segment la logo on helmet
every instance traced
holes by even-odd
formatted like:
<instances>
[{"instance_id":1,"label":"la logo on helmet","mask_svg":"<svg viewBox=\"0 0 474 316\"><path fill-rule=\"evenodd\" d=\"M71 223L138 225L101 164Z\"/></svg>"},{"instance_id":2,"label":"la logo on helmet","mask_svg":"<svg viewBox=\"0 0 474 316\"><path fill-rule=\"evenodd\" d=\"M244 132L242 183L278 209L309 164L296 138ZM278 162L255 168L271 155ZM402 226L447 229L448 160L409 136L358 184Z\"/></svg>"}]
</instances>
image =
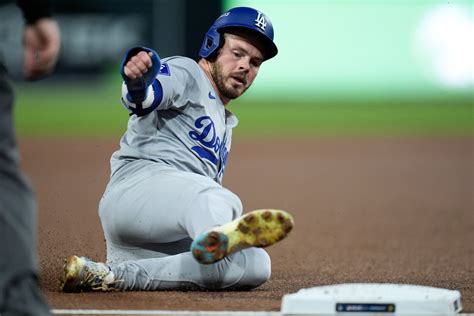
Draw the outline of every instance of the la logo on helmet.
<instances>
[{"instance_id":1,"label":"la logo on helmet","mask_svg":"<svg viewBox=\"0 0 474 316\"><path fill-rule=\"evenodd\" d=\"M265 31L266 25L267 25L265 20L265 16L260 12L258 12L258 16L257 17L254 21L255 21L255 25L264 31Z\"/></svg>"}]
</instances>

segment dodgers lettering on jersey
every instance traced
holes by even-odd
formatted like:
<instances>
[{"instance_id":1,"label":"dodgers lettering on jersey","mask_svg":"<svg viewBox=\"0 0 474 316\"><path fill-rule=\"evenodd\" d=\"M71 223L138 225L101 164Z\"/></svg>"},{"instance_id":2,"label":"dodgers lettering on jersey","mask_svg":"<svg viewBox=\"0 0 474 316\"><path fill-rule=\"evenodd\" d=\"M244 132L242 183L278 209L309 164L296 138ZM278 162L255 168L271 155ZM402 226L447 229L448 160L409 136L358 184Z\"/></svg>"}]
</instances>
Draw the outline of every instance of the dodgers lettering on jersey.
<instances>
[{"instance_id":1,"label":"dodgers lettering on jersey","mask_svg":"<svg viewBox=\"0 0 474 316\"><path fill-rule=\"evenodd\" d=\"M162 60L161 68L156 77L163 90L163 95L161 100L154 111L142 117L134 115L130 117L127 130L121 139L120 150L114 153L111 160L113 174L127 163L140 159L144 159L171 166L179 170L192 172L210 177L217 182L221 183L231 145L232 129L238 122L236 117L224 107L212 85L204 72L196 62L188 58L182 57L170 57ZM146 98L147 102L153 104L154 88L150 85ZM122 101L125 105L131 101L127 97L127 90L125 85L122 89Z\"/></svg>"},{"instance_id":2,"label":"dodgers lettering on jersey","mask_svg":"<svg viewBox=\"0 0 474 316\"><path fill-rule=\"evenodd\" d=\"M229 151L227 144L226 133L222 141L217 135L214 123L210 116L204 116L197 119L195 123L195 127L203 131L199 132L193 130L189 132L189 137L192 139L197 141L200 145L194 146L190 148L197 153L202 158L208 160L218 167L219 173L218 175L221 179L225 168Z\"/></svg>"},{"instance_id":3,"label":"dodgers lettering on jersey","mask_svg":"<svg viewBox=\"0 0 474 316\"><path fill-rule=\"evenodd\" d=\"M208 160L217 165L219 156L217 156L224 144L221 143L219 136L216 136L216 132L214 123L210 116L204 116L198 118L195 122L195 127L202 130L201 132L197 132L194 130L190 131L189 134L190 138L197 141L200 144L192 147L191 147L200 157Z\"/></svg>"}]
</instances>

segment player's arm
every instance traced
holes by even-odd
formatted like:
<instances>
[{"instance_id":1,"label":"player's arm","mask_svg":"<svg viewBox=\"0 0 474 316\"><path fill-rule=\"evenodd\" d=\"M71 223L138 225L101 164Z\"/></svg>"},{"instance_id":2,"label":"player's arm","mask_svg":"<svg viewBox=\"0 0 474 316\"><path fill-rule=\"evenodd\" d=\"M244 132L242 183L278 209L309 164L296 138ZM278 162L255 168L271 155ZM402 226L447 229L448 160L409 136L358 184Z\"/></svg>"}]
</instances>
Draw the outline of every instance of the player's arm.
<instances>
[{"instance_id":1,"label":"player's arm","mask_svg":"<svg viewBox=\"0 0 474 316\"><path fill-rule=\"evenodd\" d=\"M122 102L126 107L130 111L138 116L142 116L150 113L157 108L161 101L163 96L163 90L160 83L156 78L160 69L161 63L158 54L154 51L145 47L134 47L128 51L122 63L121 70L121 74L124 81L122 88Z\"/></svg>"}]
</instances>

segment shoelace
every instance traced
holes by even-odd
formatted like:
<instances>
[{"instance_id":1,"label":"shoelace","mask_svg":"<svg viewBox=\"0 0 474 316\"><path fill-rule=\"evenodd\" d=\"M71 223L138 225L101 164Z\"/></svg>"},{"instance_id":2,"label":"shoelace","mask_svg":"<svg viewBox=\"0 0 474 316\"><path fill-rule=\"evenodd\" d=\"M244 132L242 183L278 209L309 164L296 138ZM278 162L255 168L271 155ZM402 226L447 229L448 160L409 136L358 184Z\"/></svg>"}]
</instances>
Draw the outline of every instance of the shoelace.
<instances>
[{"instance_id":1,"label":"shoelace","mask_svg":"<svg viewBox=\"0 0 474 316\"><path fill-rule=\"evenodd\" d=\"M117 283L123 282L123 280L114 280L113 282L107 283L104 281L104 277L108 274L102 272L94 271L90 271L95 269L90 269L86 267L85 270L85 274L79 285L80 288L86 290L88 289L96 291L119 291L121 290L114 287Z\"/></svg>"}]
</instances>

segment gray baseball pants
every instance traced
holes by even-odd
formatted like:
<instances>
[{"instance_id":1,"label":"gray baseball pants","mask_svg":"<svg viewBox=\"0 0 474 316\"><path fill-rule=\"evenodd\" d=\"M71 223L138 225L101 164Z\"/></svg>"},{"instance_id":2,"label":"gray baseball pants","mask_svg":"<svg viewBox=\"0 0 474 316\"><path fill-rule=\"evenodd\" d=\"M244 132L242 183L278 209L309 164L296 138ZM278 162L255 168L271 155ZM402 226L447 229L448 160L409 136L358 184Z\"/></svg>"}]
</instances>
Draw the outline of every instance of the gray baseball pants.
<instances>
[{"instance_id":1,"label":"gray baseball pants","mask_svg":"<svg viewBox=\"0 0 474 316\"><path fill-rule=\"evenodd\" d=\"M263 249L251 248L236 253L214 264L202 265L195 260L189 250L192 240L200 233L210 228L224 224L242 215L242 203L236 195L205 176L177 170L160 163L142 160L138 160L122 168L112 178L99 205L99 212L107 244L107 261L119 282L116 287L126 290L191 290L196 289L215 290L248 289L255 288L269 279L271 271L270 257Z\"/></svg>"}]
</instances>

